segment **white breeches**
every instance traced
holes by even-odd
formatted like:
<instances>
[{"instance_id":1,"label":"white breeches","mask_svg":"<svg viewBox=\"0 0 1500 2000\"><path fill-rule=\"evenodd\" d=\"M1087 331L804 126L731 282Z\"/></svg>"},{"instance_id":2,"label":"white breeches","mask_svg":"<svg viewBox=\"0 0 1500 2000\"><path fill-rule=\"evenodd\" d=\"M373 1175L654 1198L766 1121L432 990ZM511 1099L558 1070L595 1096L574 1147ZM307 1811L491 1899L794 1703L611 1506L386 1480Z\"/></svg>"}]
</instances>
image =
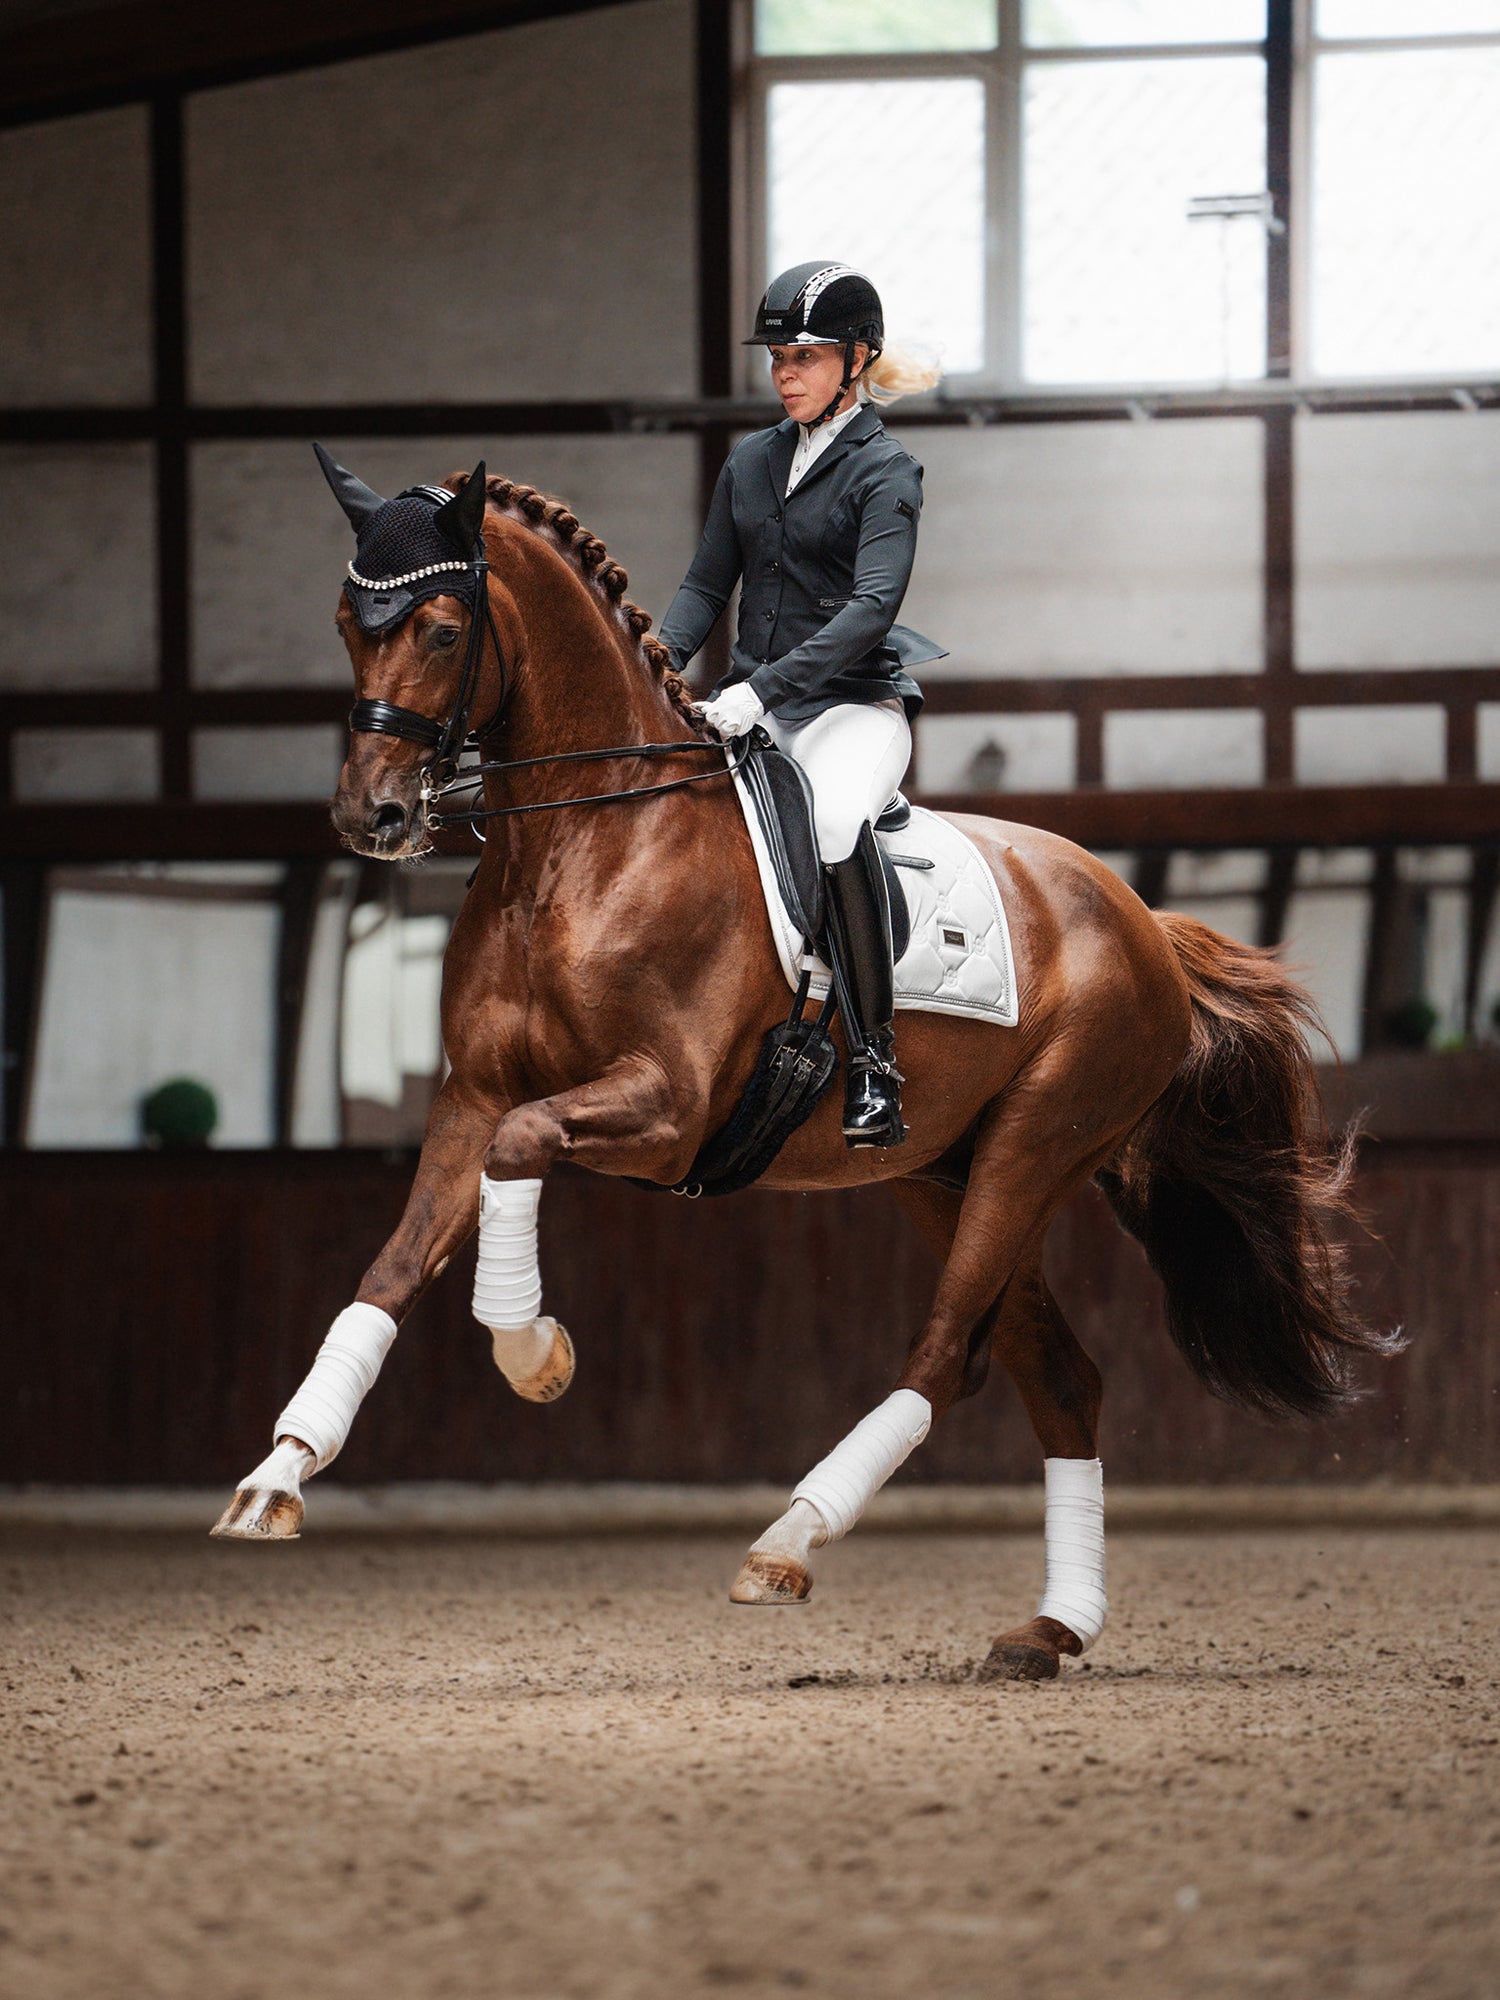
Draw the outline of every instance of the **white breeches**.
<instances>
[{"instance_id":1,"label":"white breeches","mask_svg":"<svg viewBox=\"0 0 1500 2000\"><path fill-rule=\"evenodd\" d=\"M864 822L877 816L895 794L911 758L911 732L901 700L895 699L873 704L839 704L808 722L789 726L769 712L761 724L781 749L799 763L809 778L813 790L815 823L820 854L825 865L843 861L852 853Z\"/></svg>"}]
</instances>

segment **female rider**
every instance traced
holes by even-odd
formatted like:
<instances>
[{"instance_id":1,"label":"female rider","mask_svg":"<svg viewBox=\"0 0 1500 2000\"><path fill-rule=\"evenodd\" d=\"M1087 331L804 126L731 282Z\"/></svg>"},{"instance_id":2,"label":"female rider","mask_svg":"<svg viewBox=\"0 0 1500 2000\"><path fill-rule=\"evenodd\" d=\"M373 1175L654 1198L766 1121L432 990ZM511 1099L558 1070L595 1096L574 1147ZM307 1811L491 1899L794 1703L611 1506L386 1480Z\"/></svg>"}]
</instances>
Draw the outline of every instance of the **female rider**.
<instances>
[{"instance_id":1,"label":"female rider","mask_svg":"<svg viewBox=\"0 0 1500 2000\"><path fill-rule=\"evenodd\" d=\"M696 655L740 581L738 632L729 670L703 707L704 720L728 743L758 724L803 768L811 782L817 838L827 883L827 938L849 1053L843 1132L848 1146L894 1146L905 1140L894 1055L890 909L871 820L890 802L910 761L910 727L923 698L905 668L943 655L941 649L895 622L911 572L922 498L922 468L886 431L871 403L932 386L939 371L905 356L885 353L881 300L867 278L846 265L812 262L781 273L762 298L749 345L765 345L787 420L738 444L720 476L697 555L659 630L680 670Z\"/></svg>"}]
</instances>

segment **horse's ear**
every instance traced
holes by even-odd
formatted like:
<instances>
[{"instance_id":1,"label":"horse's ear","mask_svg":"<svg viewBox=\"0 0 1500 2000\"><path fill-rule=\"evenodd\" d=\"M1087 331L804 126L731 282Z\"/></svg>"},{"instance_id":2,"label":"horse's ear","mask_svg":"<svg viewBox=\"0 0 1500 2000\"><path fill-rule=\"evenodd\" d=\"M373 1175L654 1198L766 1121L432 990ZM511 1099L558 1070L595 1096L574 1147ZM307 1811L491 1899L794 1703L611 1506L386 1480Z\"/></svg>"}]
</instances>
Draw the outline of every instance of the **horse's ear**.
<instances>
[{"instance_id":1,"label":"horse's ear","mask_svg":"<svg viewBox=\"0 0 1500 2000\"><path fill-rule=\"evenodd\" d=\"M313 448L330 487L357 534L367 520L385 504L380 496L335 461L321 445L315 442Z\"/></svg>"},{"instance_id":2,"label":"horse's ear","mask_svg":"<svg viewBox=\"0 0 1500 2000\"><path fill-rule=\"evenodd\" d=\"M439 507L434 518L438 527L465 557L470 557L480 536L486 503L486 464L482 459L467 480L461 492Z\"/></svg>"}]
</instances>

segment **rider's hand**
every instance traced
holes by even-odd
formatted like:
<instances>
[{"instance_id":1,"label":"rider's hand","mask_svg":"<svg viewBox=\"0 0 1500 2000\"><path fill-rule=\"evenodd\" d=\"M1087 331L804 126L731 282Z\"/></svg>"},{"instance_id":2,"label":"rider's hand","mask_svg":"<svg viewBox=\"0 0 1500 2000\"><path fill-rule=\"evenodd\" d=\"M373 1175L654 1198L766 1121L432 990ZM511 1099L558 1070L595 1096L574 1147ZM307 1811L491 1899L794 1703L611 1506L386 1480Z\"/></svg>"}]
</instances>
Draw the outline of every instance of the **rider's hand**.
<instances>
[{"instance_id":1,"label":"rider's hand","mask_svg":"<svg viewBox=\"0 0 1500 2000\"><path fill-rule=\"evenodd\" d=\"M767 713L764 706L746 680L732 685L701 707L702 718L723 742L731 742L745 735Z\"/></svg>"}]
</instances>

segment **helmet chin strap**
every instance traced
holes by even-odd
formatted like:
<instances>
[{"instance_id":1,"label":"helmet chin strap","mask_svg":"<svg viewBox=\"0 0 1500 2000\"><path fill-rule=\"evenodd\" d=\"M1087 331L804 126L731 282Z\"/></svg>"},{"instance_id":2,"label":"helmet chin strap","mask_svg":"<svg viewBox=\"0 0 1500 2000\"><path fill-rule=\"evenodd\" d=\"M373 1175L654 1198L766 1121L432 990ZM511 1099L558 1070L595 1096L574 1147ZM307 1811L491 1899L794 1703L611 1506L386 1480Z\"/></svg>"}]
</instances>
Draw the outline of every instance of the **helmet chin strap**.
<instances>
[{"instance_id":1,"label":"helmet chin strap","mask_svg":"<svg viewBox=\"0 0 1500 2000\"><path fill-rule=\"evenodd\" d=\"M854 373L857 343L852 339L845 341L843 377L838 390L828 405L814 421L805 427L811 433L836 415L854 379Z\"/></svg>"}]
</instances>

